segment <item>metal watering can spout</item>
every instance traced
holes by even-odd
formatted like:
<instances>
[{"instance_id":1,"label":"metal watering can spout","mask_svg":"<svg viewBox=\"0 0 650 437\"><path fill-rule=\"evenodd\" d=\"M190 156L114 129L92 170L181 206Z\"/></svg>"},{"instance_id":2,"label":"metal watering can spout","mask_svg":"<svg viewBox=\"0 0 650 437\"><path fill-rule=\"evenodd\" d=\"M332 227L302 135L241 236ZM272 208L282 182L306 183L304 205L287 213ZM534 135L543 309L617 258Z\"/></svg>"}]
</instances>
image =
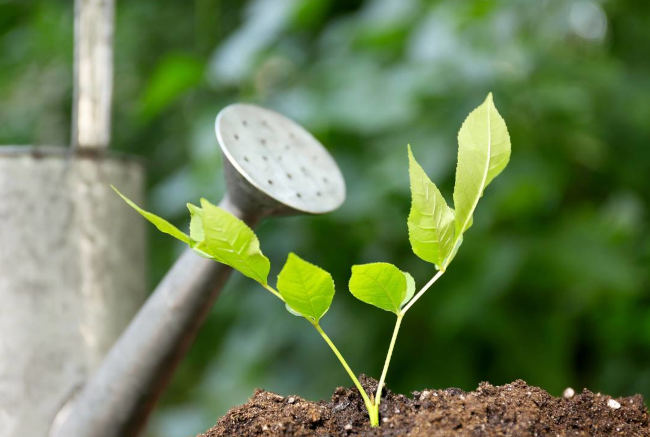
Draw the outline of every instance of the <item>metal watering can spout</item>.
<instances>
[{"instance_id":1,"label":"metal watering can spout","mask_svg":"<svg viewBox=\"0 0 650 437\"><path fill-rule=\"evenodd\" d=\"M66 404L56 417L50 432L50 437L124 437L138 434L180 360L184 356L231 271L229 267L199 256L187 249L166 275L117 341L99 368L77 395ZM345 198L345 183L338 166L323 146L310 134L296 123L275 112L252 105L234 104L223 109L217 117L215 127L218 141L223 152L227 192L219 205L252 226L267 216L306 213L317 214L329 212L339 207Z\"/></svg>"}]
</instances>

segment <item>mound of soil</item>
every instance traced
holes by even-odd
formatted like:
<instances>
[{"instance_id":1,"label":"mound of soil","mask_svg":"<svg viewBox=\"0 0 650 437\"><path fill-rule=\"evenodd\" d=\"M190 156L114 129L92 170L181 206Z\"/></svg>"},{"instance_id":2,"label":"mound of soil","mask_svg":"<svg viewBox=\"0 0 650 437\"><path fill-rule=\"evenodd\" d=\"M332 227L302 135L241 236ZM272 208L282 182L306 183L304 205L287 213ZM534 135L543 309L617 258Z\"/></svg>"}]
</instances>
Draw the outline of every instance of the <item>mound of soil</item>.
<instances>
[{"instance_id":1,"label":"mound of soil","mask_svg":"<svg viewBox=\"0 0 650 437\"><path fill-rule=\"evenodd\" d=\"M454 388L413 392L412 398L387 391L380 405L380 426L371 429L363 402L356 389L338 387L329 401L310 402L297 396L285 397L258 389L247 403L232 409L201 437L236 436L438 436L618 436L634 437L650 436L649 416L641 396L614 398L584 390L579 394L568 388L560 399L552 396L540 388L529 386L523 380L500 386L482 382L475 391L467 392ZM377 384L375 380L362 376L362 383L368 392L374 392Z\"/></svg>"}]
</instances>

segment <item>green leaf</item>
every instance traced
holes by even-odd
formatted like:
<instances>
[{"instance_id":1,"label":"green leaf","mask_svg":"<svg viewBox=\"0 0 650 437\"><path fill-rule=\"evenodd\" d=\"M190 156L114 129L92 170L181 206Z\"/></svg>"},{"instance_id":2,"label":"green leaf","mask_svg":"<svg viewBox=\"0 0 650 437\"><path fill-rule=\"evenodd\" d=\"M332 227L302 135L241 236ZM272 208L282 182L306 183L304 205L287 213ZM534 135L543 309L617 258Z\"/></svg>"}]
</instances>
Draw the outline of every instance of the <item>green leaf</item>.
<instances>
[{"instance_id":1,"label":"green leaf","mask_svg":"<svg viewBox=\"0 0 650 437\"><path fill-rule=\"evenodd\" d=\"M506 125L493 103L491 92L484 102L470 113L461 126L458 136L459 149L455 184L453 196L456 215L456 239L471 226L472 216L478 202L488 184L503 170L509 161L510 153L510 140Z\"/></svg>"},{"instance_id":2,"label":"green leaf","mask_svg":"<svg viewBox=\"0 0 650 437\"><path fill-rule=\"evenodd\" d=\"M302 314L295 311L287 304L285 302L285 308L288 312L294 316L300 317L304 317L303 316Z\"/></svg>"},{"instance_id":3,"label":"green leaf","mask_svg":"<svg viewBox=\"0 0 650 437\"><path fill-rule=\"evenodd\" d=\"M190 228L190 238L194 243L198 243L204 240L205 236L203 226L203 212L200 207L199 207L188 202L187 206L189 210L191 215Z\"/></svg>"},{"instance_id":4,"label":"green leaf","mask_svg":"<svg viewBox=\"0 0 650 437\"><path fill-rule=\"evenodd\" d=\"M407 272L401 272L404 274L406 281L406 292L405 296L400 305L400 308L404 306L413 296L415 291L415 287L416 287L414 278Z\"/></svg>"},{"instance_id":5,"label":"green leaf","mask_svg":"<svg viewBox=\"0 0 650 437\"><path fill-rule=\"evenodd\" d=\"M438 189L415 159L409 145L408 150L410 183L412 196L411 207L407 222L408 226L409 238L413 252L422 259L435 264L439 268L452 250L455 231L454 224L454 211L449 207Z\"/></svg>"},{"instance_id":6,"label":"green leaf","mask_svg":"<svg viewBox=\"0 0 650 437\"><path fill-rule=\"evenodd\" d=\"M190 229L190 246L196 253L205 258L214 259L214 257L206 253L198 248L197 245L205 239L205 236L203 226L203 212L201 208L188 202L187 206L191 214Z\"/></svg>"},{"instance_id":7,"label":"green leaf","mask_svg":"<svg viewBox=\"0 0 650 437\"><path fill-rule=\"evenodd\" d=\"M152 213L142 209L124 195L115 187L111 185L111 187L125 202L139 213L150 222L155 225L158 230L162 232L170 235L182 241L187 244L190 244L190 237L166 220Z\"/></svg>"},{"instance_id":8,"label":"green leaf","mask_svg":"<svg viewBox=\"0 0 650 437\"><path fill-rule=\"evenodd\" d=\"M201 251L217 261L232 267L246 276L255 280L263 285L267 285L267 279L270 268L270 263L260 250L259 240L251 228L235 216L221 208L212 204L205 199L201 199L201 214L195 209L193 216L195 229L194 234L197 238L204 237L194 246L195 250ZM203 233L196 229L200 219L202 223Z\"/></svg>"},{"instance_id":9,"label":"green leaf","mask_svg":"<svg viewBox=\"0 0 650 437\"><path fill-rule=\"evenodd\" d=\"M315 323L326 313L330 306L335 292L334 282L330 274L321 268L302 259L294 253L290 253L284 266L278 276L277 287L279 292L285 301L292 314L297 313Z\"/></svg>"},{"instance_id":10,"label":"green leaf","mask_svg":"<svg viewBox=\"0 0 650 437\"><path fill-rule=\"evenodd\" d=\"M352 274L349 283L350 292L358 299L364 302L375 306L381 309L398 314L406 297L408 288L407 279L404 273L395 266L389 263L379 262L352 266Z\"/></svg>"},{"instance_id":11,"label":"green leaf","mask_svg":"<svg viewBox=\"0 0 650 437\"><path fill-rule=\"evenodd\" d=\"M258 239L254 233L245 223L226 211L212 204L205 199L201 199L201 207L191 204L187 205L191 215L190 230L190 236L184 233L170 223L154 214L143 210L116 189L112 187L124 200L128 204L152 223L162 232L171 235L187 244L200 255L230 266L266 286L271 263L261 252Z\"/></svg>"}]
</instances>

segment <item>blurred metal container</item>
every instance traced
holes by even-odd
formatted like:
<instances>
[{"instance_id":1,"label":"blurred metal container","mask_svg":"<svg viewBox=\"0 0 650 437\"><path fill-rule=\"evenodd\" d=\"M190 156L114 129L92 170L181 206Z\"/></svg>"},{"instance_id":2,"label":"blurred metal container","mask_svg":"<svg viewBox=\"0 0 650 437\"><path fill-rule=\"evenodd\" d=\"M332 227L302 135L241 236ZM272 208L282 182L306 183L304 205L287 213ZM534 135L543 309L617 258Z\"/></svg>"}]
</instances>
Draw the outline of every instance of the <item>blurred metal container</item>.
<instances>
[{"instance_id":1,"label":"blurred metal container","mask_svg":"<svg viewBox=\"0 0 650 437\"><path fill-rule=\"evenodd\" d=\"M145 221L124 206L108 185L115 184L138 203L142 203L144 171L139 162L98 151L73 154L68 148L0 146L0 437L45 436L56 413L75 390L83 385L146 298Z\"/></svg>"}]
</instances>

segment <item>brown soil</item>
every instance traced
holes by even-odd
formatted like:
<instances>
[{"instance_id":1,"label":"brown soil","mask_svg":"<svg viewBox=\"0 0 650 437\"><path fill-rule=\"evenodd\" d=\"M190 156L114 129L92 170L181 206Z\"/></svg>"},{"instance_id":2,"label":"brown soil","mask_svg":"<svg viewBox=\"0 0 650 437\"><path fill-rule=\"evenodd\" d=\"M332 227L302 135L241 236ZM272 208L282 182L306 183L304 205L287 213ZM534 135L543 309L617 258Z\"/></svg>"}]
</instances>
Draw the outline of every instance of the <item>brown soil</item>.
<instances>
[{"instance_id":1,"label":"brown soil","mask_svg":"<svg viewBox=\"0 0 650 437\"><path fill-rule=\"evenodd\" d=\"M201 437L240 436L440 436L650 436L649 416L641 396L614 398L584 390L571 396L556 398L539 388L530 386L520 379L510 384L495 386L482 382L474 392L466 392L455 388L414 392L412 398L388 392L383 398L380 407L380 427L371 429L362 400L356 389L337 387L330 401L311 402L296 396L285 397L258 389L246 404L232 409ZM377 381L362 376L362 383L369 393L375 391Z\"/></svg>"}]
</instances>

